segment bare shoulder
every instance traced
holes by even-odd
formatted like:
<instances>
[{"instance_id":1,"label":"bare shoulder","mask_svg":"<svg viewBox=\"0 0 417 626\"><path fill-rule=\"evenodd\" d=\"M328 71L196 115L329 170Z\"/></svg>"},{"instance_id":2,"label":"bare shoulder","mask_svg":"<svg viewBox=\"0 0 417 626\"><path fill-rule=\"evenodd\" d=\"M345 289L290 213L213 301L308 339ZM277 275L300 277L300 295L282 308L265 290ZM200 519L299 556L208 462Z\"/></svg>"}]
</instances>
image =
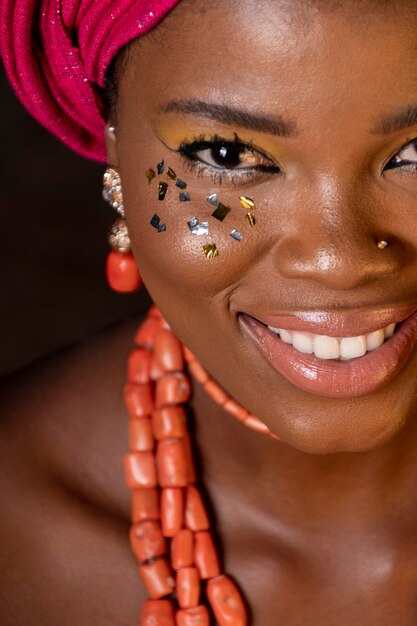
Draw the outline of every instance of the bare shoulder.
<instances>
[{"instance_id":1,"label":"bare shoulder","mask_svg":"<svg viewBox=\"0 0 417 626\"><path fill-rule=\"evenodd\" d=\"M128 540L130 495L124 484L122 459L127 447L127 419L122 398L127 356L132 345L135 331L141 319L128 320L93 336L0 382L0 496L2 503L0 528L0 623L5 626L27 623L49 625L57 624L86 626L96 622L104 626L135 623L143 594Z\"/></svg>"}]
</instances>

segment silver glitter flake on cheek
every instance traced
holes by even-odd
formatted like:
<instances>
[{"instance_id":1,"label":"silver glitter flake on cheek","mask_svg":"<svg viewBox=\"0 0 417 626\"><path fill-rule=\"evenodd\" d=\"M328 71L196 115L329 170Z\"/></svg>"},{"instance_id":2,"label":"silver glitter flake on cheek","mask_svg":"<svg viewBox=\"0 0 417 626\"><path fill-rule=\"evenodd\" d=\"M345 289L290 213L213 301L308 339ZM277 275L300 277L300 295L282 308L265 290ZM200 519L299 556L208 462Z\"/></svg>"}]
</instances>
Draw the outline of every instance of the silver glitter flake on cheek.
<instances>
[{"instance_id":1,"label":"silver glitter flake on cheek","mask_svg":"<svg viewBox=\"0 0 417 626\"><path fill-rule=\"evenodd\" d=\"M206 199L213 207L217 208L219 202L217 194L212 194L208 196L207 195Z\"/></svg>"},{"instance_id":2,"label":"silver glitter flake on cheek","mask_svg":"<svg viewBox=\"0 0 417 626\"><path fill-rule=\"evenodd\" d=\"M154 215L150 221L150 224L159 232L165 232L166 230L166 224L161 224L160 221L161 223L160 217L156 214L154 214Z\"/></svg>"},{"instance_id":3,"label":"silver glitter flake on cheek","mask_svg":"<svg viewBox=\"0 0 417 626\"><path fill-rule=\"evenodd\" d=\"M157 171L159 175L163 174L164 173L165 165L164 167L164 162L162 159L162 161L158 163L157 167Z\"/></svg>"},{"instance_id":4,"label":"silver glitter flake on cheek","mask_svg":"<svg viewBox=\"0 0 417 626\"><path fill-rule=\"evenodd\" d=\"M187 223L191 232L195 235L207 235L209 231L209 226L208 222L199 222L199 221L196 217L192 217Z\"/></svg>"},{"instance_id":5,"label":"silver glitter flake on cheek","mask_svg":"<svg viewBox=\"0 0 417 626\"><path fill-rule=\"evenodd\" d=\"M242 234L238 231L235 229L234 229L230 232L230 236L236 240L239 241L243 240L242 239Z\"/></svg>"},{"instance_id":6,"label":"silver glitter flake on cheek","mask_svg":"<svg viewBox=\"0 0 417 626\"><path fill-rule=\"evenodd\" d=\"M179 200L182 202L187 202L191 200L190 195L188 192L184 191L180 191L179 194Z\"/></svg>"},{"instance_id":7,"label":"silver glitter flake on cheek","mask_svg":"<svg viewBox=\"0 0 417 626\"><path fill-rule=\"evenodd\" d=\"M187 186L186 182L183 181L177 178L176 182L176 186L180 189L184 190Z\"/></svg>"}]
</instances>

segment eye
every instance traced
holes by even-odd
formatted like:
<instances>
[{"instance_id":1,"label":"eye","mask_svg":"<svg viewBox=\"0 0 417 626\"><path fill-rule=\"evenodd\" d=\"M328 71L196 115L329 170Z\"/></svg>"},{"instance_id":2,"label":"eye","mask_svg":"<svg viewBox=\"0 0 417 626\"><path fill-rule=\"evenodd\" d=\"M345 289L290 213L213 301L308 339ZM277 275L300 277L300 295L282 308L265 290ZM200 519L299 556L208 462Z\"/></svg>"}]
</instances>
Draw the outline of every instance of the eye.
<instances>
[{"instance_id":1,"label":"eye","mask_svg":"<svg viewBox=\"0 0 417 626\"><path fill-rule=\"evenodd\" d=\"M385 167L386 170L391 170L401 168L414 171L417 170L417 140L414 140L405 146L392 157Z\"/></svg>"},{"instance_id":2,"label":"eye","mask_svg":"<svg viewBox=\"0 0 417 626\"><path fill-rule=\"evenodd\" d=\"M245 144L236 137L233 141L227 141L218 137L214 137L209 140L201 138L188 144L184 143L180 146L179 151L187 160L193 163L199 163L216 170L225 170L238 172L238 170L252 170L268 172L280 172L281 168L269 158L258 150L254 149L251 145Z\"/></svg>"}]
</instances>

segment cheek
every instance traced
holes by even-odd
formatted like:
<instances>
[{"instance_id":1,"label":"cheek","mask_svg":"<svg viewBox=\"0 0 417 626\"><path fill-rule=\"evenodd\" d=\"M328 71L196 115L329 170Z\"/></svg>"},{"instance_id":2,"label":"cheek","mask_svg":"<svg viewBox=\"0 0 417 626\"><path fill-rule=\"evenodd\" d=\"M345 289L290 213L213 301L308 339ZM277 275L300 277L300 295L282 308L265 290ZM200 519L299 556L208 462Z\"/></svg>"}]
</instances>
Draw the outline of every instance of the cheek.
<instances>
[{"instance_id":1,"label":"cheek","mask_svg":"<svg viewBox=\"0 0 417 626\"><path fill-rule=\"evenodd\" d=\"M181 191L167 174L168 162L165 163L165 173L155 176L148 185L144 172L148 168L143 164L142 171L133 175L123 174L123 193L128 225L134 254L145 284L155 302L167 316L174 301L200 308L207 308L207 302L219 301L219 305L224 304L239 282L256 263L256 259L262 249L260 221L262 212L257 207L251 212L257 222L252 226L247 218L248 209L241 207L238 191L217 191L218 200L230 209L222 221L212 215L217 209L206 199L211 191L209 181L205 190L199 181L198 189L190 179L185 190ZM159 183L168 184L164 200L159 199ZM180 201L180 193L189 193L190 201ZM156 162L151 168L157 172ZM223 215L220 207L218 214Z\"/></svg>"}]
</instances>

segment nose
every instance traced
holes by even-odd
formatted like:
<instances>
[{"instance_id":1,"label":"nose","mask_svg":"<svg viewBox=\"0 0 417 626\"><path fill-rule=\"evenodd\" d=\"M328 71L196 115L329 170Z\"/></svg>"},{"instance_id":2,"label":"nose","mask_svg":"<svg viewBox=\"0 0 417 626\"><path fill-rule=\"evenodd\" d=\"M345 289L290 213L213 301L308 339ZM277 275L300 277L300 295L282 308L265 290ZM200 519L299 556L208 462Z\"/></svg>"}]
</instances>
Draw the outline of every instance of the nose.
<instances>
[{"instance_id":1,"label":"nose","mask_svg":"<svg viewBox=\"0 0 417 626\"><path fill-rule=\"evenodd\" d=\"M383 213L380 209L363 206L363 202L349 201L339 193L333 195L333 201L329 200L328 193L325 199L316 197L314 202L309 201L307 210L294 211L295 218L275 245L275 263L280 274L287 278L312 280L332 290L352 290L382 278L398 273L406 261L408 253L390 228L384 226L376 216ZM381 244L377 244L382 241L386 241L387 245Z\"/></svg>"}]
</instances>

